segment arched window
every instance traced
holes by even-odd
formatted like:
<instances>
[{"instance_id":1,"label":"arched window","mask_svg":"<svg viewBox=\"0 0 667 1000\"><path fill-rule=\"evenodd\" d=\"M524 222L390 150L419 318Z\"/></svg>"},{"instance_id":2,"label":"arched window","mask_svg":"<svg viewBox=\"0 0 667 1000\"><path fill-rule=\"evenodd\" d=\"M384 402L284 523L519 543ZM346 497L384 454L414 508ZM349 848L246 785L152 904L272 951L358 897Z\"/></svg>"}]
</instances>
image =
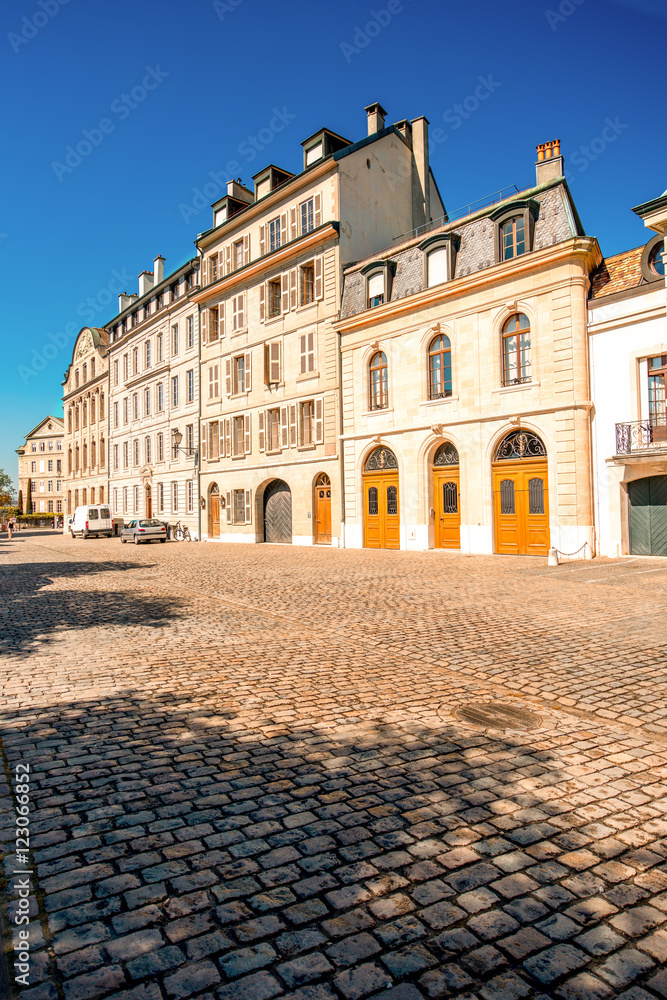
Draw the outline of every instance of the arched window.
<instances>
[{"instance_id":1,"label":"arched window","mask_svg":"<svg viewBox=\"0 0 667 1000\"><path fill-rule=\"evenodd\" d=\"M83 427L87 427L87 404L84 400L83 407Z\"/></svg>"},{"instance_id":2,"label":"arched window","mask_svg":"<svg viewBox=\"0 0 667 1000\"><path fill-rule=\"evenodd\" d=\"M100 440L100 447L99 464L101 469L105 468L105 441L103 437Z\"/></svg>"},{"instance_id":3,"label":"arched window","mask_svg":"<svg viewBox=\"0 0 667 1000\"><path fill-rule=\"evenodd\" d=\"M78 444L75 449L75 471L79 471L79 464L80 452Z\"/></svg>"},{"instance_id":4,"label":"arched window","mask_svg":"<svg viewBox=\"0 0 667 1000\"><path fill-rule=\"evenodd\" d=\"M511 461L525 459L541 458L546 456L546 449L541 439L534 433L522 430L515 430L502 439L496 449L494 461Z\"/></svg>"},{"instance_id":5,"label":"arched window","mask_svg":"<svg viewBox=\"0 0 667 1000\"><path fill-rule=\"evenodd\" d=\"M87 443L83 443L83 468L86 469L88 464L88 448Z\"/></svg>"},{"instance_id":6,"label":"arched window","mask_svg":"<svg viewBox=\"0 0 667 1000\"><path fill-rule=\"evenodd\" d=\"M94 468L96 465L96 442L93 440L91 443L91 468Z\"/></svg>"},{"instance_id":7,"label":"arched window","mask_svg":"<svg viewBox=\"0 0 667 1000\"><path fill-rule=\"evenodd\" d=\"M435 454L433 463L434 467L450 466L459 464L459 456L456 447L450 442L444 442L438 449Z\"/></svg>"},{"instance_id":8,"label":"arched window","mask_svg":"<svg viewBox=\"0 0 667 1000\"><path fill-rule=\"evenodd\" d=\"M508 260L523 254L526 252L526 243L525 222L523 214L514 217L504 222L501 228L501 246L502 260Z\"/></svg>"},{"instance_id":9,"label":"arched window","mask_svg":"<svg viewBox=\"0 0 667 1000\"><path fill-rule=\"evenodd\" d=\"M440 334L432 340L429 347L429 399L435 399L444 398L452 395L451 345L448 337Z\"/></svg>"},{"instance_id":10,"label":"arched window","mask_svg":"<svg viewBox=\"0 0 667 1000\"><path fill-rule=\"evenodd\" d=\"M364 468L364 472L377 472L389 470L398 469L398 465L397 460L394 454L390 449L380 446L372 451L366 461Z\"/></svg>"},{"instance_id":11,"label":"arched window","mask_svg":"<svg viewBox=\"0 0 667 1000\"><path fill-rule=\"evenodd\" d=\"M388 368L386 355L383 352L379 351L372 356L369 366L370 400L370 410L376 410L388 407Z\"/></svg>"},{"instance_id":12,"label":"arched window","mask_svg":"<svg viewBox=\"0 0 667 1000\"><path fill-rule=\"evenodd\" d=\"M503 385L507 386L531 381L531 341L530 322L524 314L517 313L512 316L504 323L502 336L503 364Z\"/></svg>"}]
</instances>

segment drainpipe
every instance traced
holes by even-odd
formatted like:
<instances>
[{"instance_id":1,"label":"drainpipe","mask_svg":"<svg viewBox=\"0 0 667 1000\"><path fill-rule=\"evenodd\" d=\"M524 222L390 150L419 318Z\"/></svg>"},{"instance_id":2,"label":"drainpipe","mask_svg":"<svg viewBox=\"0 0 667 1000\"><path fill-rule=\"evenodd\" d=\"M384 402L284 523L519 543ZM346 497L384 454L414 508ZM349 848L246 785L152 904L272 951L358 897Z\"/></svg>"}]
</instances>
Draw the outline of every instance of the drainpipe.
<instances>
[{"instance_id":1,"label":"drainpipe","mask_svg":"<svg viewBox=\"0 0 667 1000\"><path fill-rule=\"evenodd\" d=\"M340 505L341 527L341 547L346 547L345 541L345 529L346 525L345 514L345 483L344 474L345 470L344 459L344 451L345 443L343 437L344 430L343 421L342 376L342 366L341 333L337 331L337 374L338 390L337 394L338 400L339 448Z\"/></svg>"},{"instance_id":2,"label":"drainpipe","mask_svg":"<svg viewBox=\"0 0 667 1000\"><path fill-rule=\"evenodd\" d=\"M201 474L202 456L201 423L202 412L201 375L201 304L198 303L197 345L198 413L197 444L197 454L198 458L197 467L197 501L198 523L198 540L202 541L202 518L200 501L201 497ZM201 251L199 253L200 259L199 280L201 284L203 273L203 257Z\"/></svg>"}]
</instances>

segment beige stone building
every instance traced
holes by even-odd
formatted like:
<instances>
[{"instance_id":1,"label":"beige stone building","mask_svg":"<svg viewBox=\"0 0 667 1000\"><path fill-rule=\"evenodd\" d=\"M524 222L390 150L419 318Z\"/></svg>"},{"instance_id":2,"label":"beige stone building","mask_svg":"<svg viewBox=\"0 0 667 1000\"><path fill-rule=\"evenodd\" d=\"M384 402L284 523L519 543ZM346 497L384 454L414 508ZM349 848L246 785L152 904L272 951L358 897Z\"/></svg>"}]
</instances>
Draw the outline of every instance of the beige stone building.
<instances>
[{"instance_id":1,"label":"beige stone building","mask_svg":"<svg viewBox=\"0 0 667 1000\"><path fill-rule=\"evenodd\" d=\"M63 456L64 425L61 417L47 416L26 435L25 442L17 451L18 457L18 504L23 513L63 513L63 498L64 465Z\"/></svg>"},{"instance_id":2,"label":"beige stone building","mask_svg":"<svg viewBox=\"0 0 667 1000\"><path fill-rule=\"evenodd\" d=\"M199 510L198 476L199 424L199 310L192 297L199 284L199 258L188 261L165 278L163 257L157 257L152 271L139 275L139 294L119 296L120 313L107 324L109 376L109 479L111 512L127 521L139 516L186 524L193 536L198 536Z\"/></svg>"},{"instance_id":3,"label":"beige stone building","mask_svg":"<svg viewBox=\"0 0 667 1000\"><path fill-rule=\"evenodd\" d=\"M76 337L72 358L63 382L65 483L66 499L65 510L70 516L79 504L108 502L108 433L107 410L108 393L107 330L85 326ZM65 518L64 531L68 530L67 518Z\"/></svg>"},{"instance_id":4,"label":"beige stone building","mask_svg":"<svg viewBox=\"0 0 667 1000\"><path fill-rule=\"evenodd\" d=\"M602 260L596 241L585 235L567 187L558 142L538 147L536 185L457 219L441 218L345 270L341 317L335 326L341 341L344 481L344 545L414 549L449 548L471 553L546 554L551 546L590 557L593 552L593 512L590 466L590 402L586 324L586 305L590 273Z\"/></svg>"},{"instance_id":5,"label":"beige stone building","mask_svg":"<svg viewBox=\"0 0 667 1000\"><path fill-rule=\"evenodd\" d=\"M209 539L245 542L288 542L300 544L341 544L340 411L337 337L333 325L339 310L343 266L388 244L397 233L428 223L445 212L428 163L427 121L423 118L385 126L385 111L377 104L367 107L367 135L355 143L323 127L302 142L303 165L297 174L270 164L254 176L252 191L238 182L229 182L227 195L213 206L214 227L197 238L203 273L202 290L194 296L201 309L202 448L201 491L205 503L201 534Z\"/></svg>"}]
</instances>

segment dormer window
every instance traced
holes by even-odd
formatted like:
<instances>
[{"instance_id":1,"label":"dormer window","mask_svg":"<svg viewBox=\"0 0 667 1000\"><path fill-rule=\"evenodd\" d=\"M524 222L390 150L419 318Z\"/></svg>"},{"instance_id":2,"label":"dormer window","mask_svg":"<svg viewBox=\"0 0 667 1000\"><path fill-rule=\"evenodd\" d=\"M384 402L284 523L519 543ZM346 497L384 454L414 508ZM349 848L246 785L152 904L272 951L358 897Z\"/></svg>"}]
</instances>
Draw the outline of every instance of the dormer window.
<instances>
[{"instance_id":1,"label":"dormer window","mask_svg":"<svg viewBox=\"0 0 667 1000\"><path fill-rule=\"evenodd\" d=\"M641 262L641 267L642 275L645 281L650 282L658 281L665 278L665 263L664 240L662 235L655 235L646 245L642 253Z\"/></svg>"},{"instance_id":2,"label":"dormer window","mask_svg":"<svg viewBox=\"0 0 667 1000\"><path fill-rule=\"evenodd\" d=\"M306 160L306 166L309 166L313 163L322 158L323 154L323 142L320 142L309 149L307 149L305 154Z\"/></svg>"},{"instance_id":3,"label":"dormer window","mask_svg":"<svg viewBox=\"0 0 667 1000\"><path fill-rule=\"evenodd\" d=\"M395 267L395 262L387 260L373 262L360 270L366 281L366 296L367 308L374 308L390 301L393 275Z\"/></svg>"},{"instance_id":4,"label":"dormer window","mask_svg":"<svg viewBox=\"0 0 667 1000\"><path fill-rule=\"evenodd\" d=\"M455 275L456 257L460 243L460 236L454 232L430 237L418 244L424 255L424 287L433 287L452 279Z\"/></svg>"},{"instance_id":5,"label":"dormer window","mask_svg":"<svg viewBox=\"0 0 667 1000\"><path fill-rule=\"evenodd\" d=\"M496 262L508 261L533 250L534 227L539 213L539 203L531 199L523 201L517 201L491 213L490 218L497 224L496 245Z\"/></svg>"},{"instance_id":6,"label":"dormer window","mask_svg":"<svg viewBox=\"0 0 667 1000\"><path fill-rule=\"evenodd\" d=\"M383 273L377 273L368 279L368 291L369 307L372 308L380 305L385 302L385 282Z\"/></svg>"}]
</instances>

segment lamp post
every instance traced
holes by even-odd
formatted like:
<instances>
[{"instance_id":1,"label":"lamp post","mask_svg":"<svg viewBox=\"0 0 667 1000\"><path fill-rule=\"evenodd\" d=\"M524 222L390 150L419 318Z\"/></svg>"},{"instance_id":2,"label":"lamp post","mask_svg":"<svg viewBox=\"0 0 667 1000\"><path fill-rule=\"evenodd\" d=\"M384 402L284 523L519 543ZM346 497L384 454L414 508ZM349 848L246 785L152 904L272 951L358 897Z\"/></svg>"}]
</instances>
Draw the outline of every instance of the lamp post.
<instances>
[{"instance_id":1,"label":"lamp post","mask_svg":"<svg viewBox=\"0 0 667 1000\"><path fill-rule=\"evenodd\" d=\"M180 448L183 439L183 435L178 428L172 428L172 446L175 452L181 452L187 456L194 458L194 467L197 472L197 495L199 495L199 476L198 472L199 464L199 454L197 448ZM201 538L200 516L198 510L198 534Z\"/></svg>"}]
</instances>

